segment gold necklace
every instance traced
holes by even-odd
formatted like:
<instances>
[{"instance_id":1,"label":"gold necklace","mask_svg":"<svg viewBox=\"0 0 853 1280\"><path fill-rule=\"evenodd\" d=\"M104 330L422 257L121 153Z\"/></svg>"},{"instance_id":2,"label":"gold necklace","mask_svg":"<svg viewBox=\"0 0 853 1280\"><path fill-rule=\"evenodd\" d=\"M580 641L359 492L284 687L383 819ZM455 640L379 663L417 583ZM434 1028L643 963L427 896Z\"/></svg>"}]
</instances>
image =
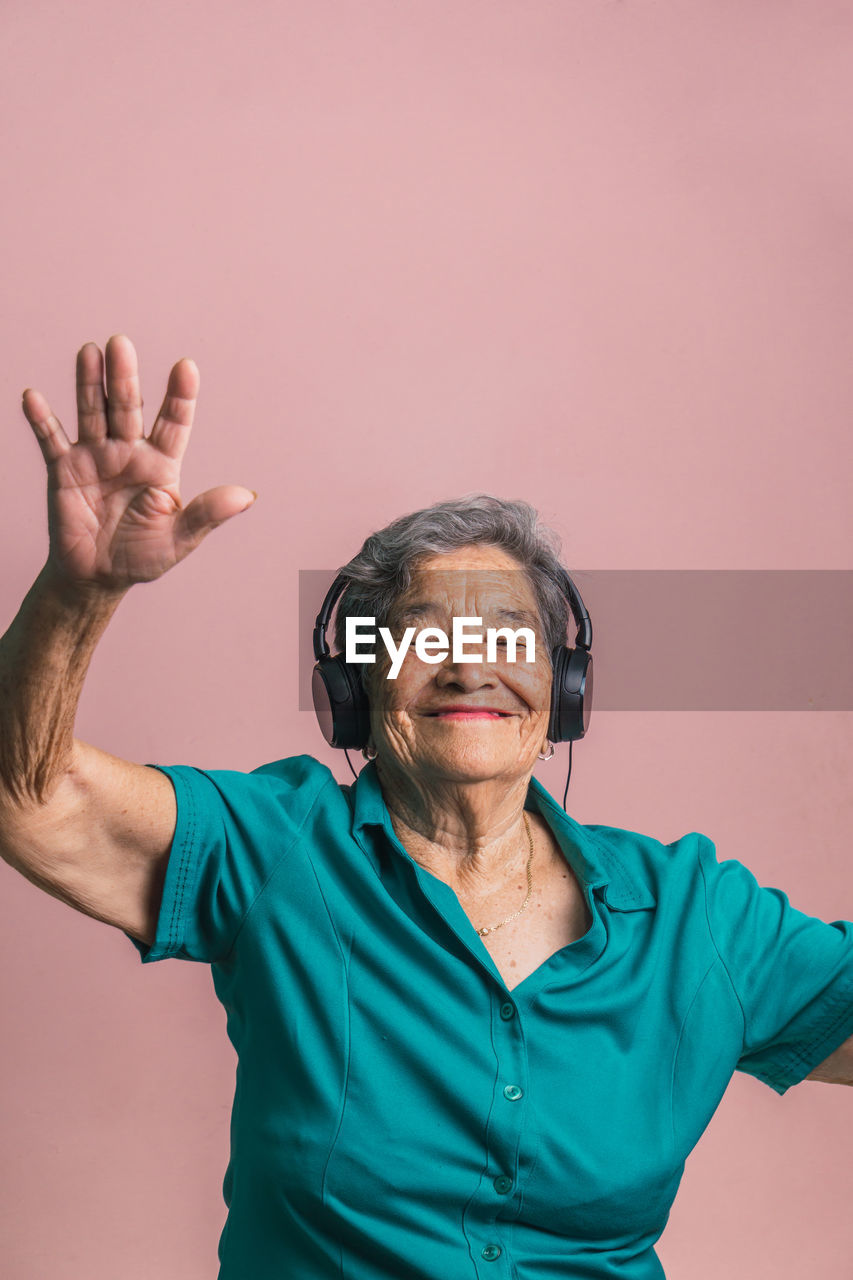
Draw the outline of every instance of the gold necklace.
<instances>
[{"instance_id":1,"label":"gold necklace","mask_svg":"<svg viewBox=\"0 0 853 1280\"><path fill-rule=\"evenodd\" d=\"M530 850L526 868L528 890L526 899L519 909L500 923L495 925L475 930L480 936L484 936L498 929L519 915L526 907L530 899L532 888L531 865L534 849L533 840L527 814L523 811L523 818Z\"/></svg>"}]
</instances>

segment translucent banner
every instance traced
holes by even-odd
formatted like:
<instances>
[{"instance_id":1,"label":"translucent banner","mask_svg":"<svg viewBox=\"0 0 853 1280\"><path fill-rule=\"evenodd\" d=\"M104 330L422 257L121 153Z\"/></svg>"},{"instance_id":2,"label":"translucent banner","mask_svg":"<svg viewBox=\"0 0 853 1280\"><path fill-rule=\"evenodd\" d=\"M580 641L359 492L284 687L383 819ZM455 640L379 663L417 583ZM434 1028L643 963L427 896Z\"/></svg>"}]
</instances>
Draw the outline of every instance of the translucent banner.
<instances>
[{"instance_id":1,"label":"translucent banner","mask_svg":"<svg viewBox=\"0 0 853 1280\"><path fill-rule=\"evenodd\" d=\"M570 570L571 576L589 613L593 632L595 710L770 711L774 710L853 710L853 570ZM311 711L312 634L316 617L336 570L301 570L299 576L299 709ZM327 638L332 653L336 652L333 615ZM577 627L570 622L566 642L573 645Z\"/></svg>"}]
</instances>

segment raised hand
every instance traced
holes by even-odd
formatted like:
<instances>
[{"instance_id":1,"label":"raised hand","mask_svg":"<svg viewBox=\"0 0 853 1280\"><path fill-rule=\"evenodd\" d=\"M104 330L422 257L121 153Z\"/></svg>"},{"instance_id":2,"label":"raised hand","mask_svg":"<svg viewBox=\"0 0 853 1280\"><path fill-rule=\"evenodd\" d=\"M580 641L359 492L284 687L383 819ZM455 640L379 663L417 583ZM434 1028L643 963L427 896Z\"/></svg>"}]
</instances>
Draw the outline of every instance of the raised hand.
<instances>
[{"instance_id":1,"label":"raised hand","mask_svg":"<svg viewBox=\"0 0 853 1280\"><path fill-rule=\"evenodd\" d=\"M47 468L49 547L48 563L55 573L72 585L118 591L158 578L195 549L211 530L253 504L255 493L239 485L224 485L205 491L183 507L179 487L181 461L189 440L199 388L199 372L193 360L182 358L172 367L163 403L148 437L143 434L142 401L135 348L128 337L119 333L108 340L103 354L95 342L86 343L78 352L76 369L78 440L72 444L44 396L30 387L23 392L22 409L38 440Z\"/></svg>"}]
</instances>

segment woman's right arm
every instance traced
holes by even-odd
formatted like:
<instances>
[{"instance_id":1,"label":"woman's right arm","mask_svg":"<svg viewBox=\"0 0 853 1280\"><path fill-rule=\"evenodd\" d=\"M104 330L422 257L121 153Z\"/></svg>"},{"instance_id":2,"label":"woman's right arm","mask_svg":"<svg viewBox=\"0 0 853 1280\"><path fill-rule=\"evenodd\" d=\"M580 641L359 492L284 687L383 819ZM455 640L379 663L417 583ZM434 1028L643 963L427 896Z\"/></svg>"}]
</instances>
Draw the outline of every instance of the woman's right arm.
<instances>
[{"instance_id":1,"label":"woman's right arm","mask_svg":"<svg viewBox=\"0 0 853 1280\"><path fill-rule=\"evenodd\" d=\"M232 484L209 490L183 508L179 490L180 463L188 441L198 390L198 372L192 361L181 360L173 367L163 404L149 436L144 436L135 348L123 334L109 339L103 356L96 344L86 343L77 356L78 442L71 444L43 396L29 388L23 395L23 410L38 439L48 470L48 519L51 543L47 561L0 644L0 856L34 884L79 910L151 943L153 938L177 812L172 782L158 770L122 760L74 738L73 729L81 689L95 646L127 589L161 576L193 550L211 530L245 508L252 491Z\"/></svg>"}]
</instances>

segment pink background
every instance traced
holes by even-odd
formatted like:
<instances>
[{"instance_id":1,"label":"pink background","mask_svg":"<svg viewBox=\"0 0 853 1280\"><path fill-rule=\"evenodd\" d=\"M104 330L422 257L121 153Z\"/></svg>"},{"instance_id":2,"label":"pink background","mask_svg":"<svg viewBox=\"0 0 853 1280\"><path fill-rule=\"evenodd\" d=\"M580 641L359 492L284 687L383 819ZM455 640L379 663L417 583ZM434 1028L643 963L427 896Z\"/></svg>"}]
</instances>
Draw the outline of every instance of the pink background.
<instances>
[{"instance_id":1,"label":"pink background","mask_svg":"<svg viewBox=\"0 0 853 1280\"><path fill-rule=\"evenodd\" d=\"M569 568L850 568L853 11L839 0L688 0L675 4L577 0L411 0L104 3L6 0L1 13L3 336L2 626L10 621L47 554L43 461L18 403L26 385L43 390L74 438L74 356L81 343L125 331L138 347L147 413L156 413L171 363L190 354L201 368L201 398L184 472L184 500L219 482L257 488L259 501L162 581L132 591L111 624L92 663L76 735L126 759L241 769L307 750L349 778L344 757L326 748L310 713L296 711L298 570L339 566L372 530L412 508L477 489L530 500L561 534ZM123 935L68 908L2 865L0 915L3 1051L0 1057L0 1269L7 1280L209 1280L215 1273L235 1061L207 968L174 961L144 967ZM613 823L670 840L695 829L823 919L853 918L850 713L599 713L575 753L569 809L579 821ZM783 1097L738 1074L690 1160L659 1253L671 1280L793 1280L850 1271L849 1165L853 1092L808 1081ZM820 642L793 619L797 661L820 661ZM538 775L559 798L567 764L566 747ZM630 617L639 644L650 644L650 619Z\"/></svg>"}]
</instances>

